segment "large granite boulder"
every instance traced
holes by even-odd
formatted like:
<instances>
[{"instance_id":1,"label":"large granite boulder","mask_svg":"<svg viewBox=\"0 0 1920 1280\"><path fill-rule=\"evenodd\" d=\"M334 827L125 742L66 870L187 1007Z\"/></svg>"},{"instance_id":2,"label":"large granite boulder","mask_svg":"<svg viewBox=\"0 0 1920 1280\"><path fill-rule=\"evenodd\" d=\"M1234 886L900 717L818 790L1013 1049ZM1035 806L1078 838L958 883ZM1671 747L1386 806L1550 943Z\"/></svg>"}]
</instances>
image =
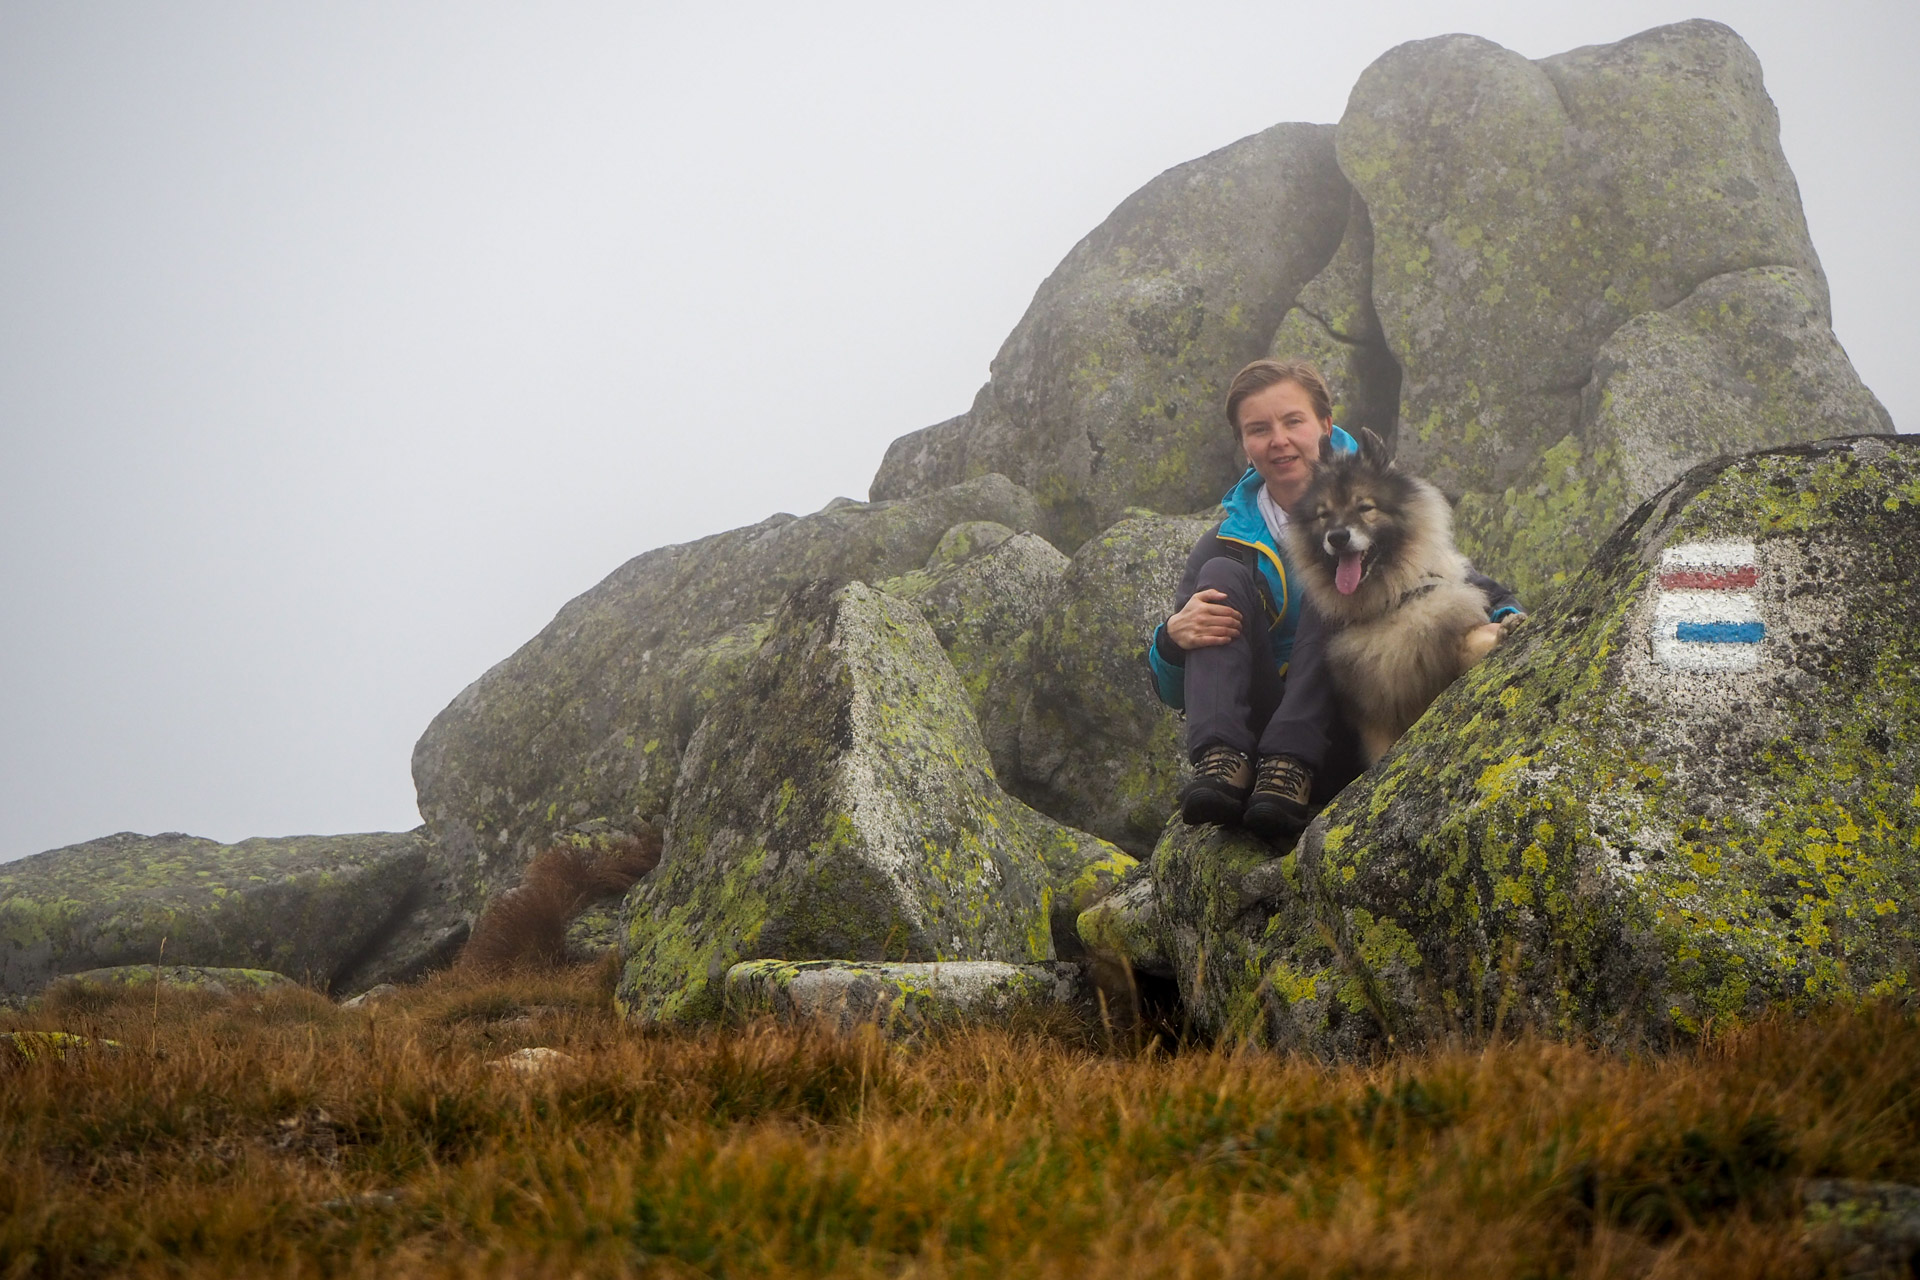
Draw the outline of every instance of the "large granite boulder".
<instances>
[{"instance_id":1,"label":"large granite boulder","mask_svg":"<svg viewBox=\"0 0 1920 1280\"><path fill-rule=\"evenodd\" d=\"M1579 566L1619 517L1683 468L1716 455L1835 432L1891 429L1832 338L1827 291L1756 58L1735 33L1716 22L1690 21L1534 62L1476 36L1450 35L1394 48L1361 75L1337 131L1340 165L1367 206L1372 234L1371 296L1385 340L1401 371L1399 457L1460 501L1457 530L1467 554L1529 595ZM1607 388L1622 362L1669 380L1655 402L1610 403ZM1636 316L1673 311L1669 321L1623 337L1602 361L1603 349ZM1816 367L1818 388L1754 370ZM1835 419L1794 416L1808 394L1839 410ZM1711 313L1729 293L1744 297L1744 316ZM1747 413L1716 413L1730 394L1752 400ZM1631 459L1651 437L1657 465L1642 468Z\"/></svg>"},{"instance_id":2,"label":"large granite boulder","mask_svg":"<svg viewBox=\"0 0 1920 1280\"><path fill-rule=\"evenodd\" d=\"M757 650L768 614L788 593L808 582L890 577L921 567L949 528L968 521L991 521L1017 530L1033 528L1040 517L1031 495L997 474L903 501L866 504L842 500L809 517L774 516L758 524L637 556L562 609L543 631L460 693L433 721L415 747L413 769L423 819L432 837L439 891L470 917L490 895L514 884L527 861L566 827L597 818L630 832L667 808L688 736Z\"/></svg>"},{"instance_id":3,"label":"large granite boulder","mask_svg":"<svg viewBox=\"0 0 1920 1280\"><path fill-rule=\"evenodd\" d=\"M921 494L983 473L1001 472L1032 489L1047 510L1047 534L1062 548L1075 547L1135 506L1180 513L1210 505L1235 465L1235 443L1219 408L1226 383L1243 364L1266 353L1274 330L1299 291L1331 259L1346 227L1351 192L1336 165L1330 127L1284 123L1169 171L1130 197L1072 250L1043 285L992 363L991 376L969 413L894 441L871 487L875 499Z\"/></svg>"},{"instance_id":4,"label":"large granite boulder","mask_svg":"<svg viewBox=\"0 0 1920 1280\"><path fill-rule=\"evenodd\" d=\"M1054 959L1056 935L1070 943L1074 918L1134 864L1123 851L1039 815L999 790L963 687L928 626L909 603L856 582L836 590L822 582L792 595L731 695L716 705L691 738L674 792L661 863L629 896L628 960L616 999L625 1015L647 1021L710 1017L720 1012L727 969L744 959L995 960L1026 964Z\"/></svg>"},{"instance_id":5,"label":"large granite boulder","mask_svg":"<svg viewBox=\"0 0 1920 1280\"><path fill-rule=\"evenodd\" d=\"M1346 1057L1430 1037L1524 1027L1618 1043L1664 1042L1781 1002L1795 1006L1909 989L1920 932L1920 605L1910 567L1920 559L1920 440L1866 435L1706 463L1639 508L1556 601L1447 692L1383 762L1340 795L1285 857L1242 837L1174 825L1153 856L1158 917L1196 1022L1220 1035Z\"/></svg>"},{"instance_id":6,"label":"large granite boulder","mask_svg":"<svg viewBox=\"0 0 1920 1280\"><path fill-rule=\"evenodd\" d=\"M159 963L269 970L325 986L367 965L369 954L382 949L398 918L408 910L426 863L425 841L420 832L250 839L231 845L176 833L151 836L123 833L28 857L0 868L0 995L30 994L60 975L117 966Z\"/></svg>"},{"instance_id":7,"label":"large granite boulder","mask_svg":"<svg viewBox=\"0 0 1920 1280\"><path fill-rule=\"evenodd\" d=\"M1305 359L1312 360L1329 382L1334 420L1352 433L1368 428L1390 442L1396 436L1400 395L1400 371L1388 344L1372 299L1373 235L1367 208L1355 192L1343 238L1333 259L1299 294L1274 333L1267 354L1278 360Z\"/></svg>"},{"instance_id":8,"label":"large granite boulder","mask_svg":"<svg viewBox=\"0 0 1920 1280\"><path fill-rule=\"evenodd\" d=\"M1166 616L1189 553L1212 519L1136 516L1116 524L1080 548L1041 617L1032 640L1031 682L1020 725L1020 774L1010 789L1057 819L1142 854L1150 850L1174 804L1185 754L1180 717L1158 700L1144 657L1152 630Z\"/></svg>"}]
</instances>

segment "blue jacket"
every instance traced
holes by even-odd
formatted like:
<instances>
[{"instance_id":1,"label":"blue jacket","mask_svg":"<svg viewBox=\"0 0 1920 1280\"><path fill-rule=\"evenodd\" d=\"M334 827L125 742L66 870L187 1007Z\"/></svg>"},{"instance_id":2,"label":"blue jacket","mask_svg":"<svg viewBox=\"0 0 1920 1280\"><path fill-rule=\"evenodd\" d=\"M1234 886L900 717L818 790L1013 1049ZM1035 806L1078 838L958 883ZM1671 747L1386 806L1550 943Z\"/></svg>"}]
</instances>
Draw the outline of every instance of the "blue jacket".
<instances>
[{"instance_id":1,"label":"blue jacket","mask_svg":"<svg viewBox=\"0 0 1920 1280\"><path fill-rule=\"evenodd\" d=\"M1265 598L1273 660L1283 676L1291 659L1302 609L1302 597L1284 547L1275 544L1256 499L1263 480L1251 466L1221 500L1226 518L1194 548L1175 602L1176 611L1193 592L1199 566L1217 554L1253 559L1266 586ZM1146 650L1159 699L1174 709L1184 709L1185 654L1170 640L1164 620L1156 629ZM1476 573L1469 579L1489 596L1491 621L1522 612L1517 601L1505 587ZM1342 453L1357 452L1358 445L1349 434L1337 426L1332 429L1332 445Z\"/></svg>"}]
</instances>

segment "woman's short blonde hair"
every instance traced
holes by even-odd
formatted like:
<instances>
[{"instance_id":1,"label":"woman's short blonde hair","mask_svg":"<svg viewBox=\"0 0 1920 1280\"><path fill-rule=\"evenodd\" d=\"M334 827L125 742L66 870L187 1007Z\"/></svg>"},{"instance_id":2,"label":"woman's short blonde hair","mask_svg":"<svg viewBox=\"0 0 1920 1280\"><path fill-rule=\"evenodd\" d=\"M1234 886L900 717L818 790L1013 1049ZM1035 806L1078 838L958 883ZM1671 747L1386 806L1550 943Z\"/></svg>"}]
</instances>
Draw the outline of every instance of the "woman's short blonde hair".
<instances>
[{"instance_id":1,"label":"woman's short blonde hair","mask_svg":"<svg viewBox=\"0 0 1920 1280\"><path fill-rule=\"evenodd\" d=\"M1247 398L1281 382L1293 382L1307 393L1316 419L1322 422L1330 421L1332 415L1330 387L1313 362L1299 359L1289 360L1260 359L1247 364L1232 380L1226 398L1226 417L1237 438L1239 434L1238 409Z\"/></svg>"}]
</instances>

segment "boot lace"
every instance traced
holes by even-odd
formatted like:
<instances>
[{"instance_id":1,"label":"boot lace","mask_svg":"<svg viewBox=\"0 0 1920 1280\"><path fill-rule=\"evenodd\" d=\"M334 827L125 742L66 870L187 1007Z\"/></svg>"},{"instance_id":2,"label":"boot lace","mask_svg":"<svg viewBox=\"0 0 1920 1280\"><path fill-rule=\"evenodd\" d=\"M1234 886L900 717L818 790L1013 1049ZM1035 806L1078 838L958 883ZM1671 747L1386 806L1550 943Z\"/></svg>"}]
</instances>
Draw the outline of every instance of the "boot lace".
<instances>
[{"instance_id":1,"label":"boot lace","mask_svg":"<svg viewBox=\"0 0 1920 1280\"><path fill-rule=\"evenodd\" d=\"M1277 794L1292 799L1304 800L1311 787L1311 773L1302 763L1289 755L1262 756L1256 768L1255 792Z\"/></svg>"},{"instance_id":2,"label":"boot lace","mask_svg":"<svg viewBox=\"0 0 1920 1280\"><path fill-rule=\"evenodd\" d=\"M1231 782L1246 762L1246 756L1238 750L1222 745L1216 745L1206 749L1194 767L1194 777Z\"/></svg>"}]
</instances>

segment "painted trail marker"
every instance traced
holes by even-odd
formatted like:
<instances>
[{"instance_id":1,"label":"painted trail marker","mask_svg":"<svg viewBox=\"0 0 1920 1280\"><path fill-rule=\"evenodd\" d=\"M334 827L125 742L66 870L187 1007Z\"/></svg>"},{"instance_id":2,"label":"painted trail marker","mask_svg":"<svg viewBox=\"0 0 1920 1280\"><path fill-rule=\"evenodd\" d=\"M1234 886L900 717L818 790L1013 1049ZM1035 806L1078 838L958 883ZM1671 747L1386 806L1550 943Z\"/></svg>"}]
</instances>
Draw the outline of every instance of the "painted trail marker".
<instances>
[{"instance_id":1,"label":"painted trail marker","mask_svg":"<svg viewBox=\"0 0 1920 1280\"><path fill-rule=\"evenodd\" d=\"M1662 550L1651 637L1655 662L1672 669L1695 672L1732 672L1752 670L1759 665L1766 630L1755 591L1758 575L1755 545L1751 540L1712 540L1678 544Z\"/></svg>"}]
</instances>

